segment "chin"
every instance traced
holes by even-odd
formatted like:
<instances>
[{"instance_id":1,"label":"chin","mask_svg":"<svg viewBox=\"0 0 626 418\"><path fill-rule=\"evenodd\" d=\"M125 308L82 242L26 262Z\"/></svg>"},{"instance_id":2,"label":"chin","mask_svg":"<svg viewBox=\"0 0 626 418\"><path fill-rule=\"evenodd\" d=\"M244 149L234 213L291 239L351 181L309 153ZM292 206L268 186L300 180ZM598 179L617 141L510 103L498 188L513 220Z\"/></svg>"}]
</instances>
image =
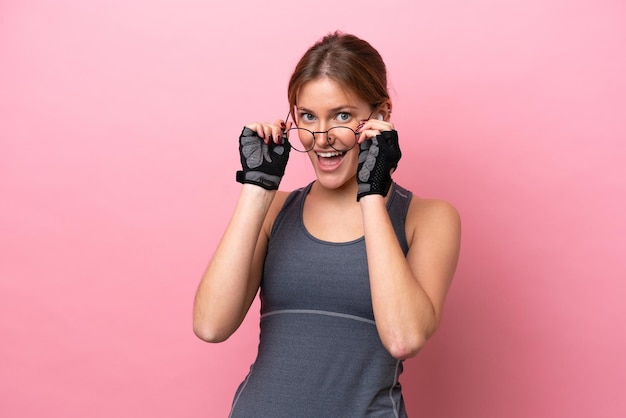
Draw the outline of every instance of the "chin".
<instances>
[{"instance_id":1,"label":"chin","mask_svg":"<svg viewBox=\"0 0 626 418\"><path fill-rule=\"evenodd\" d=\"M316 176L317 182L323 187L329 189L341 189L356 184L356 173L358 164L358 160L351 154L345 156L339 167L331 171L321 169L318 164L317 157L314 155L311 156L311 160Z\"/></svg>"},{"instance_id":2,"label":"chin","mask_svg":"<svg viewBox=\"0 0 626 418\"><path fill-rule=\"evenodd\" d=\"M316 172L316 179L318 184L322 187L326 189L335 190L350 188L356 184L356 175L347 175L344 173L334 173Z\"/></svg>"}]
</instances>

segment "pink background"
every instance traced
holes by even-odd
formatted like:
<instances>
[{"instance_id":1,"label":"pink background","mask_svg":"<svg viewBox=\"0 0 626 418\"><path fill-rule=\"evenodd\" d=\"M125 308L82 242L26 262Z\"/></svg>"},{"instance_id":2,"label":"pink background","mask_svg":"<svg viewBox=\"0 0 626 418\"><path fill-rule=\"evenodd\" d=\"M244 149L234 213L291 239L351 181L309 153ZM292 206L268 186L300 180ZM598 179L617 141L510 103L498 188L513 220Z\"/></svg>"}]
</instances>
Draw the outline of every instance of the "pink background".
<instances>
[{"instance_id":1,"label":"pink background","mask_svg":"<svg viewBox=\"0 0 626 418\"><path fill-rule=\"evenodd\" d=\"M286 83L294 64L307 47L328 31L340 29L360 35L377 47L388 63L396 126L405 152L396 179L419 195L445 198L459 207L464 223L463 250L441 329L417 358L408 360L403 382L409 411L414 417L626 417L626 303L626 187L626 4L621 0L529 0L511 3L497 0L348 2L208 1L47 0L21 2L0 1L0 414L6 417L226 417L235 388L246 372L256 351L258 314L256 305L241 329L226 343L211 346L195 338L190 327L194 289L229 217L240 186L233 179L238 163L236 139L243 124L255 120L273 120L286 114ZM304 157L293 155L282 188L302 186L314 176Z\"/></svg>"}]
</instances>

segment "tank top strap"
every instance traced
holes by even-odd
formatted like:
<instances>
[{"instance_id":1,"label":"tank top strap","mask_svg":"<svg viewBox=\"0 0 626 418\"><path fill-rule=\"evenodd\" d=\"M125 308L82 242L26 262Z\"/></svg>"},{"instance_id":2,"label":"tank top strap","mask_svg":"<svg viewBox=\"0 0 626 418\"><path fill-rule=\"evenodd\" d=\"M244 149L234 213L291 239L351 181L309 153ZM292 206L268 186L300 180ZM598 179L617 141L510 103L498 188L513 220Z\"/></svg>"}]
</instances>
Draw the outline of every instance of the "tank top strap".
<instances>
[{"instance_id":1,"label":"tank top strap","mask_svg":"<svg viewBox=\"0 0 626 418\"><path fill-rule=\"evenodd\" d=\"M388 212L397 237L405 255L408 253L408 244L405 229L405 223L408 210L413 193L394 182L391 189L391 194L387 203Z\"/></svg>"}]
</instances>

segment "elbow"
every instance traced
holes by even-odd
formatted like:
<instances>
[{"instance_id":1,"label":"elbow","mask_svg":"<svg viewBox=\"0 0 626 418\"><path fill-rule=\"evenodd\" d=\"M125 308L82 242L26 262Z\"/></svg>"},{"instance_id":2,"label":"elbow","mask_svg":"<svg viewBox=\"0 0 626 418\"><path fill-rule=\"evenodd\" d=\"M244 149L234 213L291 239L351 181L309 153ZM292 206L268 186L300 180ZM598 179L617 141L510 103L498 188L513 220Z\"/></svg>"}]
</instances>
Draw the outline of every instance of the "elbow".
<instances>
[{"instance_id":1,"label":"elbow","mask_svg":"<svg viewBox=\"0 0 626 418\"><path fill-rule=\"evenodd\" d=\"M405 360L415 356L419 353L429 339L434 333L438 326L439 321L438 319L425 329L414 329L413 331L405 333L395 333L391 335L388 334L388 338L383 343L388 352L395 358L398 360Z\"/></svg>"},{"instance_id":2,"label":"elbow","mask_svg":"<svg viewBox=\"0 0 626 418\"><path fill-rule=\"evenodd\" d=\"M427 338L423 335L414 335L413 337L401 340L396 340L387 344L386 345L386 349L391 355L393 357L398 360L405 360L415 356L419 353L425 344Z\"/></svg>"},{"instance_id":3,"label":"elbow","mask_svg":"<svg viewBox=\"0 0 626 418\"><path fill-rule=\"evenodd\" d=\"M226 341L235 331L238 327L238 323L234 323L231 319L232 315L215 313L214 310L208 309L198 304L194 304L192 317L193 323L192 322L193 333L202 341L210 343L218 343Z\"/></svg>"},{"instance_id":4,"label":"elbow","mask_svg":"<svg viewBox=\"0 0 626 418\"><path fill-rule=\"evenodd\" d=\"M430 322L414 329L406 334L393 334L384 345L390 354L395 358L399 360L404 360L416 356L424 346L429 338L433 335L439 326L440 318L436 313L433 313L433 317Z\"/></svg>"},{"instance_id":5,"label":"elbow","mask_svg":"<svg viewBox=\"0 0 626 418\"><path fill-rule=\"evenodd\" d=\"M193 325L193 331L196 336L203 341L210 343L218 343L226 341L232 333L224 330L221 330L209 324L204 323L194 320Z\"/></svg>"}]
</instances>

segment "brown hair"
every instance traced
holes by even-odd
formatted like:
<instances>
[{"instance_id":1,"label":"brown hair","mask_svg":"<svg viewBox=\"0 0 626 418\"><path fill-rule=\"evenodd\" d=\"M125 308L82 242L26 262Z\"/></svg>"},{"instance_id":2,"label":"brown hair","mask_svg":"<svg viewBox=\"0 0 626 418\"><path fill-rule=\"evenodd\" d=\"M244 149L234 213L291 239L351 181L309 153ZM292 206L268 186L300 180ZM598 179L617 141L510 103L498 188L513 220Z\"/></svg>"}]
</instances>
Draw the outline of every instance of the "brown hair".
<instances>
[{"instance_id":1,"label":"brown hair","mask_svg":"<svg viewBox=\"0 0 626 418\"><path fill-rule=\"evenodd\" d=\"M330 78L349 90L362 100L374 107L389 99L386 66L379 53L367 42L353 35L336 32L327 35L308 49L296 66L288 84L288 97L290 109L294 110L298 93L304 84L310 81L325 77Z\"/></svg>"}]
</instances>

